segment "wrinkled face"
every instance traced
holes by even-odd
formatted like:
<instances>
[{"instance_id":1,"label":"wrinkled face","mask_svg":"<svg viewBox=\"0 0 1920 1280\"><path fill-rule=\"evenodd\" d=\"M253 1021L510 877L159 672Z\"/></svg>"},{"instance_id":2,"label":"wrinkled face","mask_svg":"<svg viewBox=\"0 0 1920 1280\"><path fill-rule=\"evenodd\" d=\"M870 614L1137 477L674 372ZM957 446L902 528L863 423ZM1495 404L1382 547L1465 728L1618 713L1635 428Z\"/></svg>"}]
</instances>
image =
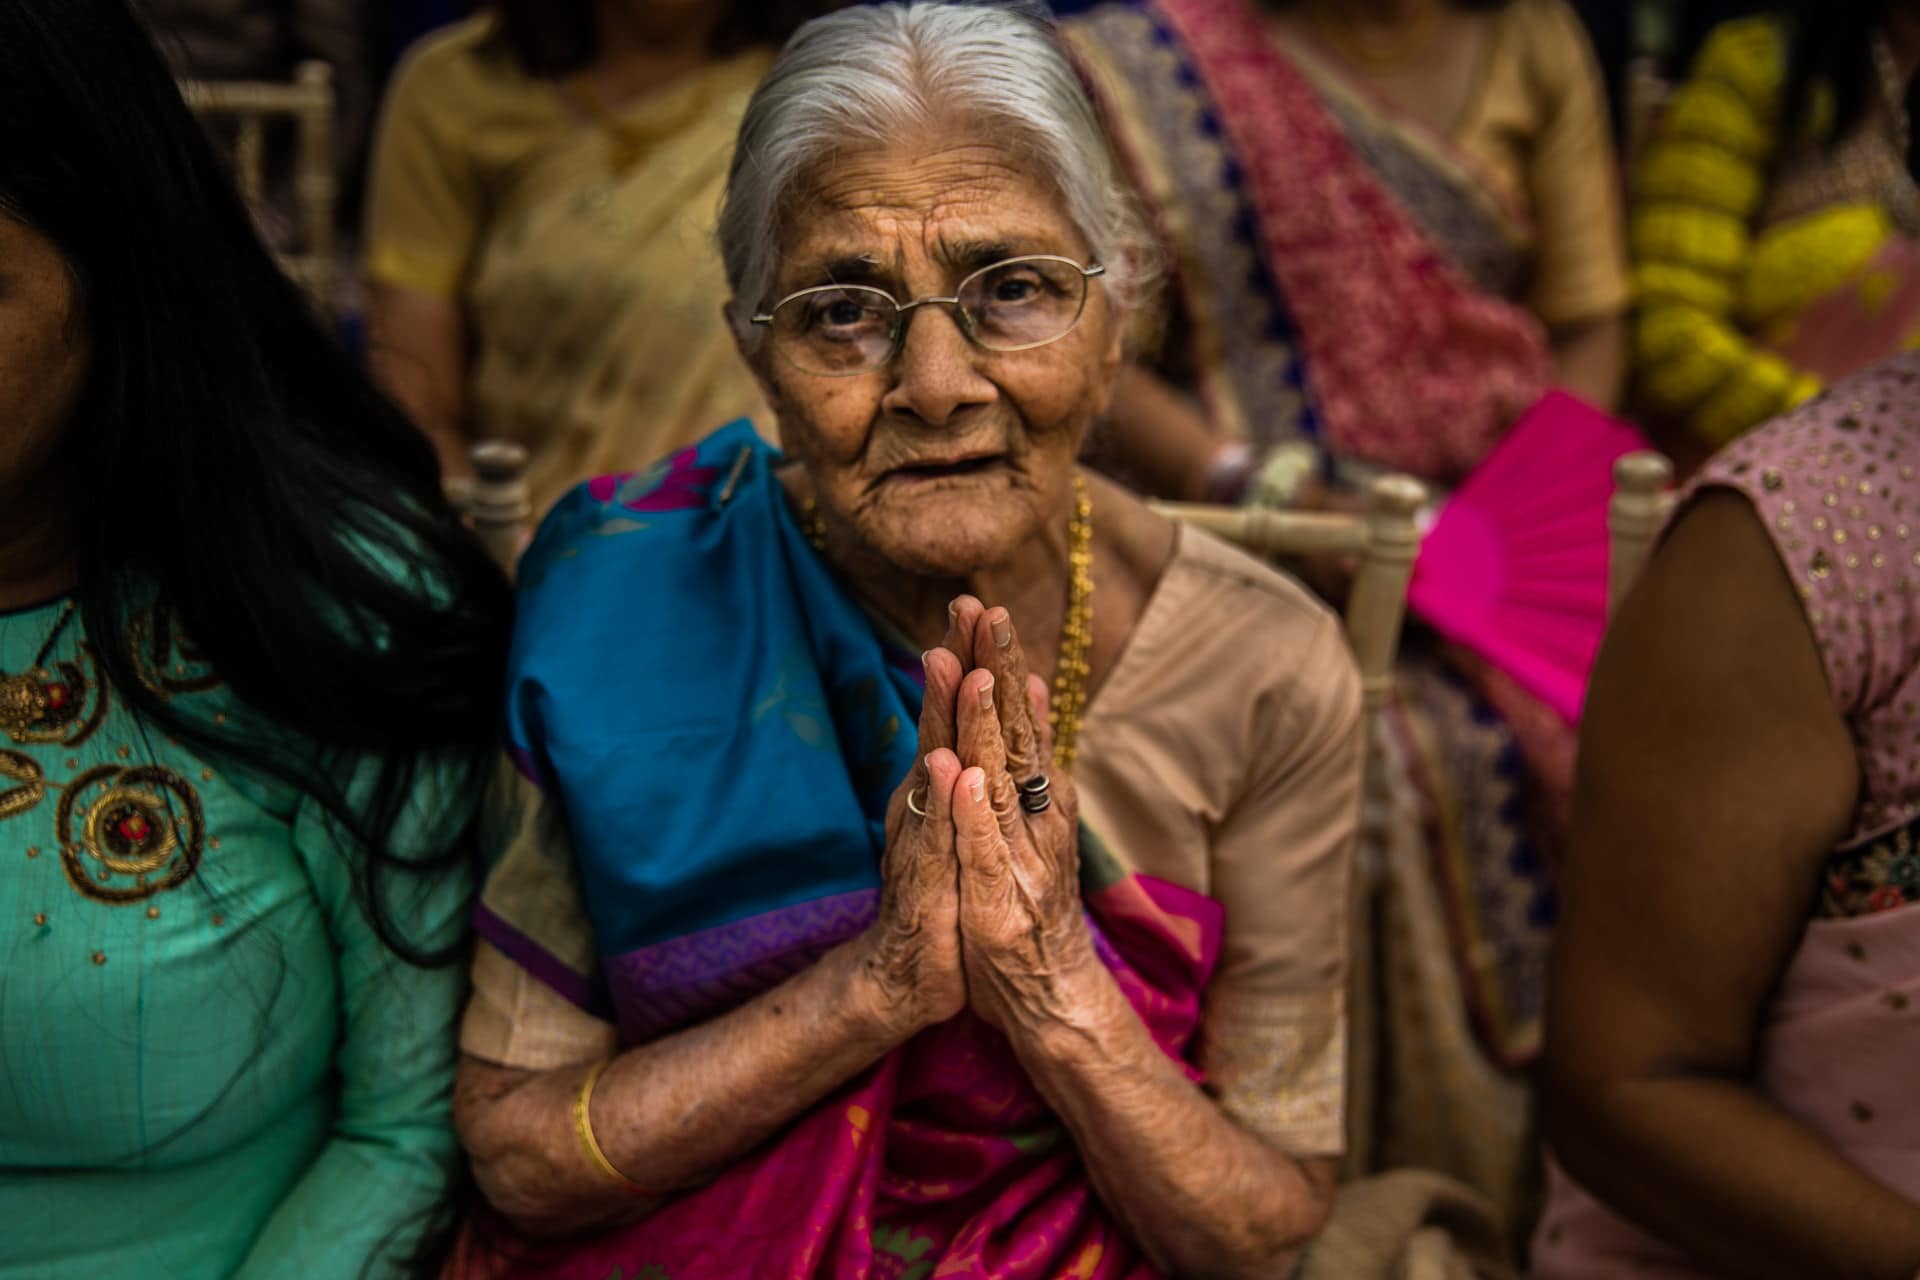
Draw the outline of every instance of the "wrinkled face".
<instances>
[{"instance_id":1,"label":"wrinkled face","mask_svg":"<svg viewBox=\"0 0 1920 1280\"><path fill-rule=\"evenodd\" d=\"M930 305L911 312L902 347L888 368L853 376L829 377L798 371L780 358L771 340L745 350L780 421L784 447L808 467L823 515L902 570L957 578L1008 562L1046 524L1067 522L1074 460L1086 428L1105 410L1120 352L1123 316L1096 279L1075 329L1049 345L1016 352L987 352L967 340L952 309ZM973 138L945 136L840 153L813 175L781 247L781 271L766 306L797 290L830 283L877 286L900 300L952 295L962 279L981 267L1018 255L1053 253L1092 266L1090 252L1052 188L1014 152Z\"/></svg>"},{"instance_id":2,"label":"wrinkled face","mask_svg":"<svg viewBox=\"0 0 1920 1280\"><path fill-rule=\"evenodd\" d=\"M48 239L0 212L0 501L7 501L41 476L74 406L86 364L86 343L76 316L77 296L64 260Z\"/></svg>"}]
</instances>

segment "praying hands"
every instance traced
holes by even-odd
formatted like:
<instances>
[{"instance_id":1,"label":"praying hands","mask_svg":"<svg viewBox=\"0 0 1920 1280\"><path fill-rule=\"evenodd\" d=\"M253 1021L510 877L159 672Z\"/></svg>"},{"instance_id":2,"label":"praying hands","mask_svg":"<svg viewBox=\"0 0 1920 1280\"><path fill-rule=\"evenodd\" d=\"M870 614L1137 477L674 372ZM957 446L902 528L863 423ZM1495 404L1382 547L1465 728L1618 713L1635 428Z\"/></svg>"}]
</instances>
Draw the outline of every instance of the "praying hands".
<instances>
[{"instance_id":1,"label":"praying hands","mask_svg":"<svg viewBox=\"0 0 1920 1280\"><path fill-rule=\"evenodd\" d=\"M1061 1021L1075 985L1100 970L1081 909L1078 880L1077 799L1070 777L1054 774L1046 684L1031 673L1008 612L963 595L954 602L945 643L925 654L926 688L920 721L920 758L890 802L881 916L874 933L876 966L897 1004L920 1026L940 1021L967 1007L1010 1036Z\"/></svg>"}]
</instances>

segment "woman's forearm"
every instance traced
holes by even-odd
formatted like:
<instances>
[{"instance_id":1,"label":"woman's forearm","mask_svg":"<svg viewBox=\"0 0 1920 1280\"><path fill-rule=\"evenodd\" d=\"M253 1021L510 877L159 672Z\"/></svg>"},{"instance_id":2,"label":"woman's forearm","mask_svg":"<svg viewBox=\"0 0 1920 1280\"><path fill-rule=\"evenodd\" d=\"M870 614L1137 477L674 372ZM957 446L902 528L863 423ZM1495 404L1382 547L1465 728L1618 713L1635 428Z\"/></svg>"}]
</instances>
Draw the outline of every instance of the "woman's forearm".
<instances>
[{"instance_id":1,"label":"woman's forearm","mask_svg":"<svg viewBox=\"0 0 1920 1280\"><path fill-rule=\"evenodd\" d=\"M1556 382L1604 411L1613 413L1620 400L1626 372L1626 321L1616 315L1554 332L1551 337L1552 357Z\"/></svg>"},{"instance_id":2,"label":"woman's forearm","mask_svg":"<svg viewBox=\"0 0 1920 1280\"><path fill-rule=\"evenodd\" d=\"M705 1182L908 1037L907 1012L891 1005L868 971L868 951L859 940L843 945L803 972L718 1018L623 1052L608 1065L592 1091L591 1117L594 1135L608 1161L642 1187L664 1195ZM528 1234L553 1234L632 1217L653 1203L614 1182L589 1159L574 1128L572 1109L588 1069L584 1066L545 1072L513 1072L468 1058L456 1092L456 1118L480 1185L492 1203Z\"/></svg>"},{"instance_id":3,"label":"woman's forearm","mask_svg":"<svg viewBox=\"0 0 1920 1280\"><path fill-rule=\"evenodd\" d=\"M1920 1208L1884 1186L1750 1086L1736 1080L1679 1076L1579 1087L1577 1102L1561 1086L1548 1085L1546 1121L1556 1156L1574 1179L1617 1209L1717 1272L1763 1280L1842 1275L1867 1280L1912 1280L1920 1270Z\"/></svg>"},{"instance_id":4,"label":"woman's forearm","mask_svg":"<svg viewBox=\"0 0 1920 1280\"><path fill-rule=\"evenodd\" d=\"M1062 1018L1021 1028L1010 1037L1025 1070L1073 1136L1103 1202L1162 1272L1183 1277L1271 1277L1284 1274L1324 1223L1332 1201L1332 1169L1315 1162L1304 1164L1236 1125L1162 1053L1104 967L1070 980L1075 989L1054 1006L1067 1011Z\"/></svg>"},{"instance_id":5,"label":"woman's forearm","mask_svg":"<svg viewBox=\"0 0 1920 1280\"><path fill-rule=\"evenodd\" d=\"M1099 429L1105 439L1107 449L1138 484L1156 497L1197 501L1206 497L1208 467L1223 442L1197 406L1152 371L1130 364L1120 370L1110 408Z\"/></svg>"}]
</instances>

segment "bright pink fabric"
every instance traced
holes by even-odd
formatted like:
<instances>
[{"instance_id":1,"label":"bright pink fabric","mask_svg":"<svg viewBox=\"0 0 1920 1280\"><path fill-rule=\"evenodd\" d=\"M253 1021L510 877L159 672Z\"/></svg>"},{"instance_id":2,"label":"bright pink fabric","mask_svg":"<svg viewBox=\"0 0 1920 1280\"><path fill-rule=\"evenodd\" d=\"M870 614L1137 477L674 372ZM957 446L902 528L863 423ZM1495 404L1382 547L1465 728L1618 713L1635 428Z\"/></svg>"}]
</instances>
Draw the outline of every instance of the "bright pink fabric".
<instances>
[{"instance_id":1,"label":"bright pink fabric","mask_svg":"<svg viewBox=\"0 0 1920 1280\"><path fill-rule=\"evenodd\" d=\"M760 1152L742 1160L709 1186L674 1200L637 1225L582 1242L543 1247L513 1241L491 1251L477 1243L491 1232L471 1230L444 1280L605 1280L616 1275L625 1280L910 1280L990 1276L1013 1280L1148 1280L1156 1274L1098 1202L1071 1137L1032 1087L1004 1038L968 1013L916 1037L808 1112ZM1218 958L1223 911L1213 900L1162 881L1131 876L1086 898L1100 956L1162 1050L1183 1063L1200 1018L1202 993Z\"/></svg>"},{"instance_id":2,"label":"bright pink fabric","mask_svg":"<svg viewBox=\"0 0 1920 1280\"><path fill-rule=\"evenodd\" d=\"M1612 466L1618 456L1646 446L1639 433L1564 392L1551 392L1525 414L1446 502L1423 541L1409 589L1409 606L1444 636L1475 650L1571 723L1577 723L1589 673L1606 621L1609 538L1606 512L1613 492Z\"/></svg>"}]
</instances>

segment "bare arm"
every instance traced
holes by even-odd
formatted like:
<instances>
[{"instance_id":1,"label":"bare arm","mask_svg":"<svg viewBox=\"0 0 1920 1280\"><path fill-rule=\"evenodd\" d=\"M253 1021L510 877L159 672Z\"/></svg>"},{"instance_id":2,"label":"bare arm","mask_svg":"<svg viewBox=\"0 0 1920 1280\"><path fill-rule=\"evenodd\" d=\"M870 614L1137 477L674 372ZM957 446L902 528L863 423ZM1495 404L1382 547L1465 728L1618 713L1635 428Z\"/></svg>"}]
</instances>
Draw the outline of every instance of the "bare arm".
<instances>
[{"instance_id":1,"label":"bare arm","mask_svg":"<svg viewBox=\"0 0 1920 1280\"><path fill-rule=\"evenodd\" d=\"M1556 382L1603 411L1612 412L1617 409L1622 392L1626 360L1626 320L1617 315L1555 331L1551 336L1552 358Z\"/></svg>"},{"instance_id":2,"label":"bare arm","mask_svg":"<svg viewBox=\"0 0 1920 1280\"><path fill-rule=\"evenodd\" d=\"M953 698L961 673L951 653L936 649L928 659L918 741L930 750L898 786L889 806L880 911L876 924L796 976L717 1018L627 1050L611 1062L594 1086L590 1116L595 1140L613 1166L647 1191L667 1194L700 1185L919 1030L951 1018L965 1006L950 795L961 768L952 756ZM654 1206L600 1171L583 1150L570 1113L589 1067L537 1072L510 1070L467 1057L456 1081L455 1121L478 1182L492 1204L528 1235L554 1234L639 1216ZM905 797L923 789L926 819L910 818Z\"/></svg>"},{"instance_id":3,"label":"bare arm","mask_svg":"<svg viewBox=\"0 0 1920 1280\"><path fill-rule=\"evenodd\" d=\"M613 1165L661 1196L702 1184L905 1039L893 1009L873 987L864 945L849 942L798 975L726 1015L623 1053L608 1067L594 1087L591 1115L595 1138ZM611 1222L651 1208L606 1177L586 1156L573 1127L571 1109L588 1067L538 1072L512 1070L466 1056L459 1065L454 1117L480 1186L492 1204L529 1235L556 1234Z\"/></svg>"},{"instance_id":4,"label":"bare arm","mask_svg":"<svg viewBox=\"0 0 1920 1280\"><path fill-rule=\"evenodd\" d=\"M468 452L471 440L465 425L467 357L465 320L457 301L394 285L376 282L372 285L369 312L369 362L375 379L435 445L445 479L461 478L472 474Z\"/></svg>"},{"instance_id":5,"label":"bare arm","mask_svg":"<svg viewBox=\"0 0 1920 1280\"><path fill-rule=\"evenodd\" d=\"M1858 786L1854 747L1832 701L1816 647L1788 578L1750 505L1736 495L1709 492L1685 515L1616 620L1594 674L1582 735L1575 823L1551 971L1544 1102L1547 1135L1566 1169L1615 1208L1717 1270L1744 1277L1843 1276L1911 1280L1920 1265L1920 1209L1865 1173L1751 1086L1761 1018L1806 922L1822 862L1848 829Z\"/></svg>"},{"instance_id":6,"label":"bare arm","mask_svg":"<svg viewBox=\"0 0 1920 1280\"><path fill-rule=\"evenodd\" d=\"M1074 1138L1103 1202L1161 1271L1184 1277L1271 1277L1284 1272L1325 1222L1332 1201L1333 1162L1297 1160L1234 1123L1162 1052L1094 950L1078 895L1077 806L1069 777L1054 777L1058 803L1038 816L1020 811L1013 778L1028 776L1052 755L1044 684L1031 677L1004 609L979 615L971 654L983 662L960 683L957 763L967 763L952 800L961 888L960 926L970 1006L1007 1035L1026 1073ZM964 597L955 622L963 628L978 604ZM992 638L996 625L1004 629L1005 644Z\"/></svg>"},{"instance_id":7,"label":"bare arm","mask_svg":"<svg viewBox=\"0 0 1920 1280\"><path fill-rule=\"evenodd\" d=\"M1333 1203L1336 1162L1328 1158L1296 1159L1234 1123L1160 1051L1104 966L1093 960L1092 968L1064 977L1059 996L1060 1020L1022 1029L1011 1040L1025 1070L1073 1136L1102 1200L1163 1273L1183 1277L1271 1277L1284 1275L1324 1224Z\"/></svg>"},{"instance_id":8,"label":"bare arm","mask_svg":"<svg viewBox=\"0 0 1920 1280\"><path fill-rule=\"evenodd\" d=\"M1099 429L1105 436L1106 450L1153 496L1183 500L1199 500L1206 496L1208 466L1222 443L1196 404L1155 373L1137 365L1128 363L1119 372L1110 410Z\"/></svg>"}]
</instances>

